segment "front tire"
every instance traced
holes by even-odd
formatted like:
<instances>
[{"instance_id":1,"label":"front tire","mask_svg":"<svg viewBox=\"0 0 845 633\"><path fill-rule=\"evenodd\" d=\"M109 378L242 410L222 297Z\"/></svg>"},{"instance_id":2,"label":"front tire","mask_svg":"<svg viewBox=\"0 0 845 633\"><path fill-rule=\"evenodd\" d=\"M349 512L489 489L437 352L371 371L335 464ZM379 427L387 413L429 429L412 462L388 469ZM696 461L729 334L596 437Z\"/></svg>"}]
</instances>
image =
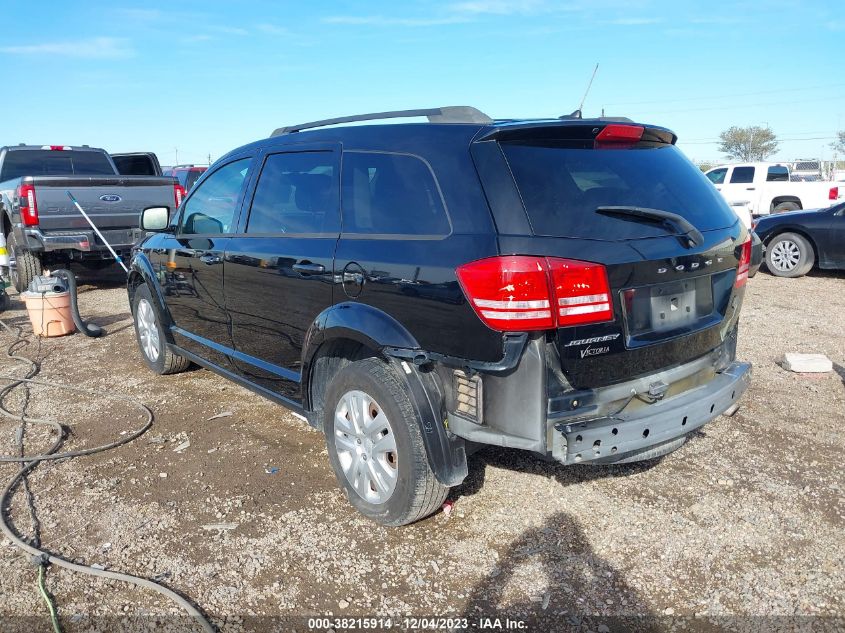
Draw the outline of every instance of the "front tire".
<instances>
[{"instance_id":1,"label":"front tire","mask_svg":"<svg viewBox=\"0 0 845 633\"><path fill-rule=\"evenodd\" d=\"M812 269L815 261L815 254L812 246L806 238L799 234L787 232L776 236L768 243L766 254L767 269L775 276L793 278L805 275Z\"/></svg>"},{"instance_id":2,"label":"front tire","mask_svg":"<svg viewBox=\"0 0 845 633\"><path fill-rule=\"evenodd\" d=\"M376 358L368 358L347 365L336 374L327 389L323 414L323 424L330 463L338 481L351 504L366 517L386 526L400 526L414 522L432 514L440 507L448 494L449 488L439 483L430 467L421 432L421 422L412 403L412 395L400 376L384 361Z\"/></svg>"},{"instance_id":3,"label":"front tire","mask_svg":"<svg viewBox=\"0 0 845 633\"><path fill-rule=\"evenodd\" d=\"M167 344L164 333L153 304L152 296L147 284L141 284L135 291L132 309L136 334L136 338L144 362L155 374L164 375L178 373L187 369L191 364L190 360L172 352Z\"/></svg>"},{"instance_id":4,"label":"front tire","mask_svg":"<svg viewBox=\"0 0 845 633\"><path fill-rule=\"evenodd\" d=\"M21 249L17 244L13 232L11 231L7 237L7 246L10 257L10 264L9 269L11 282L19 293L26 291L33 279L43 274L43 267L41 256L31 251Z\"/></svg>"}]
</instances>

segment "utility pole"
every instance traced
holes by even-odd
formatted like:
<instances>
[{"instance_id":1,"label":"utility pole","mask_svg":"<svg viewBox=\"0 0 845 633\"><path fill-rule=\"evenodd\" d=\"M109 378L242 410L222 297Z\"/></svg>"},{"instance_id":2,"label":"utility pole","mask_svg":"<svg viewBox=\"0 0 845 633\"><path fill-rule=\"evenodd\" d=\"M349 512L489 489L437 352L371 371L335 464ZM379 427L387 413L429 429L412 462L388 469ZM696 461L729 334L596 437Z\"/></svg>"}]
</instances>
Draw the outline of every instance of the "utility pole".
<instances>
[{"instance_id":1,"label":"utility pole","mask_svg":"<svg viewBox=\"0 0 845 633\"><path fill-rule=\"evenodd\" d=\"M174 147L175 153L175 164L177 165L179 164L178 155L178 147Z\"/></svg>"},{"instance_id":2,"label":"utility pole","mask_svg":"<svg viewBox=\"0 0 845 633\"><path fill-rule=\"evenodd\" d=\"M211 154L209 153L207 157L207 163L210 167L211 163Z\"/></svg>"}]
</instances>

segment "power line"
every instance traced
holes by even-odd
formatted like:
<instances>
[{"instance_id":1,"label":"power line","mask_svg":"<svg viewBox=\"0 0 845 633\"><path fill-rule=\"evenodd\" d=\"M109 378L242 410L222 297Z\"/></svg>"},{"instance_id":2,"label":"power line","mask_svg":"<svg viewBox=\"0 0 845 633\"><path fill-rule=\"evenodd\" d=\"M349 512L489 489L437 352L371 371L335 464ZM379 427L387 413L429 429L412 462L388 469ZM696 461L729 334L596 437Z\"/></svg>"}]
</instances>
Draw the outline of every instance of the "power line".
<instances>
[{"instance_id":1,"label":"power line","mask_svg":"<svg viewBox=\"0 0 845 633\"><path fill-rule=\"evenodd\" d=\"M845 86L845 83L841 83L799 88L784 88L773 90L759 91L743 93L731 93L715 96L692 97L679 99L662 99L645 101L608 103L606 107L612 106L629 105L647 105L657 103L676 103L715 100L733 99L737 97L754 96L768 94L779 94L787 92L805 92L811 90L823 89L827 90L834 88Z\"/></svg>"}]
</instances>

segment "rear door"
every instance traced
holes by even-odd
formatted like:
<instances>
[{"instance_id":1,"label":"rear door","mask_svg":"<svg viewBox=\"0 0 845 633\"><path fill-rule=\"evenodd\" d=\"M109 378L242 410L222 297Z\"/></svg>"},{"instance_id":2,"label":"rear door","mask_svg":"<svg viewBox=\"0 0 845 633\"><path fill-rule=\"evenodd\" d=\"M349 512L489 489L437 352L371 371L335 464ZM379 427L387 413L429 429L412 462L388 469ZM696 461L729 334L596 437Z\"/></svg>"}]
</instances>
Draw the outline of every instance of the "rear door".
<instances>
[{"instance_id":1,"label":"rear door","mask_svg":"<svg viewBox=\"0 0 845 633\"><path fill-rule=\"evenodd\" d=\"M253 195L238 235L231 239L226 249L226 307L232 323L234 350L232 361L240 375L290 400L300 401L301 359L304 337L317 316L332 304L333 257L340 230L339 185L339 147L331 145L314 145L290 151L271 150L264 155Z\"/></svg>"},{"instance_id":2,"label":"rear door","mask_svg":"<svg viewBox=\"0 0 845 633\"><path fill-rule=\"evenodd\" d=\"M719 346L735 324L739 302L733 297L740 245L748 235L734 214L704 176L669 142L648 142L600 145L584 138L584 131L570 125L548 130L511 131L499 144L525 208L529 229L499 236L502 254L542 255L601 264L605 266L610 293L593 294L583 289L594 306L561 299L559 322L576 323L557 329L557 345L564 372L575 388L594 388L692 360ZM625 213L627 208L667 211L678 215L700 232L694 245L682 225ZM607 310L607 300L613 317L588 324L590 311Z\"/></svg>"}]
</instances>

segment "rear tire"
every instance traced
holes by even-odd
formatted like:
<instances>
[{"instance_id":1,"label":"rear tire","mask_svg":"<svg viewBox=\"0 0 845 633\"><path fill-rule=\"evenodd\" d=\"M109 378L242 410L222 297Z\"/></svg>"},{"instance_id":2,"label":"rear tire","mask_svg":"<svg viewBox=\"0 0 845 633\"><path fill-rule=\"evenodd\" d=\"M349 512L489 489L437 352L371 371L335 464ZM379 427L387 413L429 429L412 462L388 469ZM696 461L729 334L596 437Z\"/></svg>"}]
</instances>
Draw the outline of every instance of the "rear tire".
<instances>
[{"instance_id":1,"label":"rear tire","mask_svg":"<svg viewBox=\"0 0 845 633\"><path fill-rule=\"evenodd\" d=\"M435 512L446 499L449 488L439 483L430 467L421 432L421 422L412 403L412 395L402 379L384 360L368 358L347 365L335 375L327 389L323 414L323 427L326 438L329 460L338 482L352 505L366 517L386 526L400 526L420 520Z\"/></svg>"},{"instance_id":2,"label":"rear tire","mask_svg":"<svg viewBox=\"0 0 845 633\"><path fill-rule=\"evenodd\" d=\"M812 269L815 261L815 254L812 246L806 238L797 233L785 232L774 237L768 243L766 253L766 262L767 268L771 274L781 277L793 278L805 275Z\"/></svg>"},{"instance_id":3,"label":"rear tire","mask_svg":"<svg viewBox=\"0 0 845 633\"><path fill-rule=\"evenodd\" d=\"M41 256L31 251L21 249L17 244L12 231L7 237L7 248L10 254L10 280L18 292L26 291L32 280L43 273L43 267Z\"/></svg>"},{"instance_id":4,"label":"rear tire","mask_svg":"<svg viewBox=\"0 0 845 633\"><path fill-rule=\"evenodd\" d=\"M160 375L175 374L186 370L191 364L190 360L172 352L167 344L163 330L154 307L152 296L147 284L141 284L135 291L132 309L137 341L145 364L154 372Z\"/></svg>"},{"instance_id":5,"label":"rear tire","mask_svg":"<svg viewBox=\"0 0 845 633\"><path fill-rule=\"evenodd\" d=\"M770 213L775 214L792 211L799 210L801 209L800 205L794 202L781 202L774 206L774 207Z\"/></svg>"}]
</instances>

